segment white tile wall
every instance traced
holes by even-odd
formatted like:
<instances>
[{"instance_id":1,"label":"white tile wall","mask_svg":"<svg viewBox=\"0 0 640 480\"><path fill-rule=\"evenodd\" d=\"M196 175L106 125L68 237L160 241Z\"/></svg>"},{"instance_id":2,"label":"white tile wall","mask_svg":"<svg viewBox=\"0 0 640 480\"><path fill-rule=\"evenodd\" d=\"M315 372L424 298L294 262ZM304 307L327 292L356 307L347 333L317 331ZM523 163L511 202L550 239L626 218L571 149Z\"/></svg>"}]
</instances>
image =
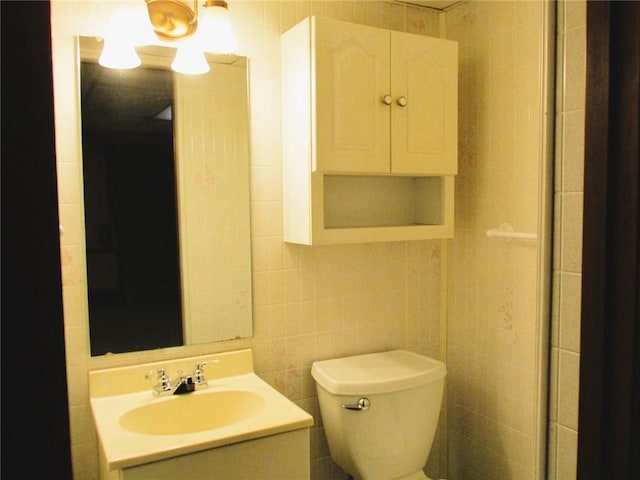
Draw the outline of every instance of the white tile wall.
<instances>
[{"instance_id":1,"label":"white tile wall","mask_svg":"<svg viewBox=\"0 0 640 480\"><path fill-rule=\"evenodd\" d=\"M558 3L557 34L556 141L555 222L554 268L552 348L549 441L548 455L549 459L548 478L552 480L570 480L576 478L580 341L582 234L582 210L583 194L586 40L586 2L582 0L563 0Z\"/></svg>"}]
</instances>

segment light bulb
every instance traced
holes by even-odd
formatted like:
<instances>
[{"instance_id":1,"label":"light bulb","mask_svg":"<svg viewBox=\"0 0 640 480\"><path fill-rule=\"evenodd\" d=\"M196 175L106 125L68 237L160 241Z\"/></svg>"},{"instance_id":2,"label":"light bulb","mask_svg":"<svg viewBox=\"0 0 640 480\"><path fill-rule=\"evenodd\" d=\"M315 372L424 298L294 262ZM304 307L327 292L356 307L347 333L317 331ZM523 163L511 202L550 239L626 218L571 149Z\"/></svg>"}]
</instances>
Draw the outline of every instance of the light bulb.
<instances>
[{"instance_id":1,"label":"light bulb","mask_svg":"<svg viewBox=\"0 0 640 480\"><path fill-rule=\"evenodd\" d=\"M210 69L209 65L202 50L197 45L192 42L187 41L178 47L171 67L175 72L186 74L202 74L207 73Z\"/></svg>"},{"instance_id":2,"label":"light bulb","mask_svg":"<svg viewBox=\"0 0 640 480\"><path fill-rule=\"evenodd\" d=\"M104 40L103 50L99 59L99 64L107 68L124 69L134 68L140 65L141 61L134 48L135 45L140 44L143 39L142 35L145 31L147 34L149 29L144 27L145 23L141 17L142 9L124 5L120 5L113 17L109 21Z\"/></svg>"},{"instance_id":3,"label":"light bulb","mask_svg":"<svg viewBox=\"0 0 640 480\"><path fill-rule=\"evenodd\" d=\"M99 63L102 67L117 69L127 69L134 68L140 65L141 61L137 53L132 45L124 41L117 39L105 39L102 52L99 58Z\"/></svg>"},{"instance_id":4,"label":"light bulb","mask_svg":"<svg viewBox=\"0 0 640 480\"><path fill-rule=\"evenodd\" d=\"M231 18L225 2L217 1L207 1L201 9L198 20L199 26L196 34L203 50L214 53L229 54L237 53L238 49L236 40L231 25Z\"/></svg>"}]
</instances>

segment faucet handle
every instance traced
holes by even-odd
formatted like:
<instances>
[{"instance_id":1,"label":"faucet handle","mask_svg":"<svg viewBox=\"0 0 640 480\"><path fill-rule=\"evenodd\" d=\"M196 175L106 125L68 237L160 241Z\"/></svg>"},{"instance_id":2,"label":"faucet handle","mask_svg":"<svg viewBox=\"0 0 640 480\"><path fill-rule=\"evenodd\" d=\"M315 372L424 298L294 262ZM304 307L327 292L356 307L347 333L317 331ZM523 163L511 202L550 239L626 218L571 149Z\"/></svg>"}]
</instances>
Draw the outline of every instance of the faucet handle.
<instances>
[{"instance_id":1,"label":"faucet handle","mask_svg":"<svg viewBox=\"0 0 640 480\"><path fill-rule=\"evenodd\" d=\"M170 379L166 372L164 368L150 370L145 376L146 380L152 379L155 374L157 382L154 388L154 392L160 392L170 390Z\"/></svg>"},{"instance_id":2,"label":"faucet handle","mask_svg":"<svg viewBox=\"0 0 640 480\"><path fill-rule=\"evenodd\" d=\"M208 384L204 375L204 368L207 364L207 362L198 362L196 365L193 375L194 383L197 385L204 386Z\"/></svg>"},{"instance_id":3,"label":"faucet handle","mask_svg":"<svg viewBox=\"0 0 640 480\"><path fill-rule=\"evenodd\" d=\"M155 375L158 380L162 380L166 377L168 378L167 376L164 368L160 368L156 369L152 369L148 371L145 375L145 379L149 380L150 379Z\"/></svg>"}]
</instances>

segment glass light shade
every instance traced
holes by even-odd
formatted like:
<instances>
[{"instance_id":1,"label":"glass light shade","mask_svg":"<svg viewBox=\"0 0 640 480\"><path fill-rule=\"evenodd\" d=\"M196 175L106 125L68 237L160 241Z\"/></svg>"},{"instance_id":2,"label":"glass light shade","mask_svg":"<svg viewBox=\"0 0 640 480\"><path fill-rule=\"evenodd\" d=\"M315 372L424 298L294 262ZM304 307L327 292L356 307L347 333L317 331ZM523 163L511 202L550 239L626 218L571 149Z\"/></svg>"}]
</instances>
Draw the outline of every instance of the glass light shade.
<instances>
[{"instance_id":1,"label":"glass light shade","mask_svg":"<svg viewBox=\"0 0 640 480\"><path fill-rule=\"evenodd\" d=\"M141 3L120 4L113 16L106 23L106 29L103 35L105 39L102 52L98 63L106 68L125 69L134 68L140 65L141 61L133 47L149 43L149 39L154 37L153 31L146 15L146 7Z\"/></svg>"},{"instance_id":2,"label":"glass light shade","mask_svg":"<svg viewBox=\"0 0 640 480\"><path fill-rule=\"evenodd\" d=\"M172 70L185 74L202 74L207 73L210 69L209 65L202 50L197 45L192 42L185 42L184 44L177 48L175 57L171 66Z\"/></svg>"},{"instance_id":3,"label":"glass light shade","mask_svg":"<svg viewBox=\"0 0 640 480\"><path fill-rule=\"evenodd\" d=\"M102 51L98 61L100 65L107 68L122 69L127 69L134 68L140 65L141 61L132 44L116 39L105 39Z\"/></svg>"},{"instance_id":4,"label":"glass light shade","mask_svg":"<svg viewBox=\"0 0 640 480\"><path fill-rule=\"evenodd\" d=\"M144 2L128 2L126 10L123 6L119 12L122 12L118 20L118 34L125 36L135 46L152 44L158 40L150 22L146 6Z\"/></svg>"},{"instance_id":5,"label":"glass light shade","mask_svg":"<svg viewBox=\"0 0 640 480\"><path fill-rule=\"evenodd\" d=\"M200 9L198 21L199 25L196 34L203 50L214 53L233 54L238 52L237 42L232 28L230 15L226 7L217 5L213 6L205 6Z\"/></svg>"}]
</instances>

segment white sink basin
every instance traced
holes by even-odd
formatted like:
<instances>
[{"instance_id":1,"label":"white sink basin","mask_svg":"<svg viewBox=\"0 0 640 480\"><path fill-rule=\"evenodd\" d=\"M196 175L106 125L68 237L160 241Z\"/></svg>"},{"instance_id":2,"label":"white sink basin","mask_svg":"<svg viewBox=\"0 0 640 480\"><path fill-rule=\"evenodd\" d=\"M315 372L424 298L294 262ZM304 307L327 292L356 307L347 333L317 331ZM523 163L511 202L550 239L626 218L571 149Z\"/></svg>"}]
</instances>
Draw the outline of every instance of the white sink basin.
<instances>
[{"instance_id":1,"label":"white sink basin","mask_svg":"<svg viewBox=\"0 0 640 480\"><path fill-rule=\"evenodd\" d=\"M251 349L126 367L92 371L89 378L90 390L90 401L101 450L101 462L107 471L139 466L166 459L301 429L306 429L313 425L313 417L285 397L254 373ZM152 394L152 384L143 378L152 369L165 368L169 375L180 370L187 372L202 360L218 367L206 368L209 387L190 393L157 397Z\"/></svg>"},{"instance_id":2,"label":"white sink basin","mask_svg":"<svg viewBox=\"0 0 640 480\"><path fill-rule=\"evenodd\" d=\"M119 422L124 429L136 433L155 435L174 435L198 432L220 428L240 422L259 414L264 410L265 400L262 396L252 391L240 390L221 391L209 390L202 390L191 394L175 395L159 399L155 402L136 408L125 413L120 417Z\"/></svg>"}]
</instances>

